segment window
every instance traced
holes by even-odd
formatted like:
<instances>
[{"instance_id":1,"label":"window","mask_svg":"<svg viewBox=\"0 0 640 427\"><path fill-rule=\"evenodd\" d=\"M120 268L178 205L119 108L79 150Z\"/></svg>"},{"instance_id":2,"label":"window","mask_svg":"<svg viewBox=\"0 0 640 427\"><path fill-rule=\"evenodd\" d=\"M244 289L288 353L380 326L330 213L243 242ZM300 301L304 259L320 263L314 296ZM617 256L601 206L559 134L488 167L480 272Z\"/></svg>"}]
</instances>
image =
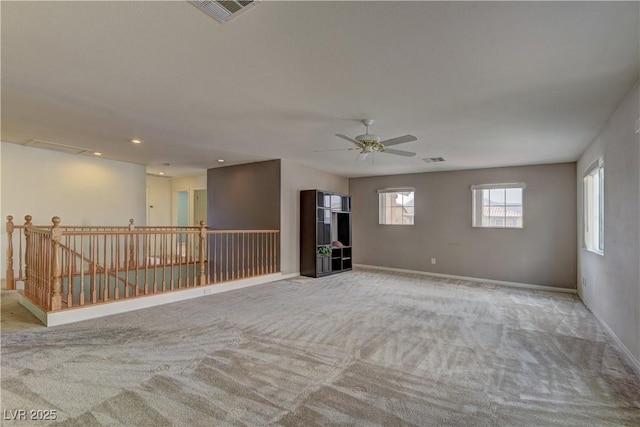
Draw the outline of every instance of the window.
<instances>
[{"instance_id":1,"label":"window","mask_svg":"<svg viewBox=\"0 0 640 427\"><path fill-rule=\"evenodd\" d=\"M414 188L400 188L398 189L386 189L378 190L379 196L379 224L392 225L414 225Z\"/></svg>"},{"instance_id":2,"label":"window","mask_svg":"<svg viewBox=\"0 0 640 427\"><path fill-rule=\"evenodd\" d=\"M471 186L472 194L472 227L497 228L523 228L523 189L526 188L525 183L514 183L510 184L495 184L475 185Z\"/></svg>"},{"instance_id":3,"label":"window","mask_svg":"<svg viewBox=\"0 0 640 427\"><path fill-rule=\"evenodd\" d=\"M584 248L591 251L602 254L604 253L604 164L600 159L589 167L586 174L583 179L583 187L584 197L583 201L584 219Z\"/></svg>"}]
</instances>

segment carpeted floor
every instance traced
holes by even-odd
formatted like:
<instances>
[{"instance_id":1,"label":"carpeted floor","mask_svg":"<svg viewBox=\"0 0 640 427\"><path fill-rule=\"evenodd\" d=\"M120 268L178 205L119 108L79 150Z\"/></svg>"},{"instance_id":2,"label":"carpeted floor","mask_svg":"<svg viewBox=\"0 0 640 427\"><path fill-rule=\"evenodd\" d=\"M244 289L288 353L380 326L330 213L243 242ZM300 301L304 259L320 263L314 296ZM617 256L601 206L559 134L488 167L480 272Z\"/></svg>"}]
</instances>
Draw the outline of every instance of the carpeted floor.
<instances>
[{"instance_id":1,"label":"carpeted floor","mask_svg":"<svg viewBox=\"0 0 640 427\"><path fill-rule=\"evenodd\" d=\"M593 316L575 296L501 287L454 280L360 270L319 279L298 278L110 317L46 329L16 304L13 293L3 291L1 368L3 425L47 425L43 422L5 420L21 410L56 410L57 424L83 426L106 425L193 426L236 425L358 425L565 426L640 425L640 380Z\"/></svg>"}]
</instances>

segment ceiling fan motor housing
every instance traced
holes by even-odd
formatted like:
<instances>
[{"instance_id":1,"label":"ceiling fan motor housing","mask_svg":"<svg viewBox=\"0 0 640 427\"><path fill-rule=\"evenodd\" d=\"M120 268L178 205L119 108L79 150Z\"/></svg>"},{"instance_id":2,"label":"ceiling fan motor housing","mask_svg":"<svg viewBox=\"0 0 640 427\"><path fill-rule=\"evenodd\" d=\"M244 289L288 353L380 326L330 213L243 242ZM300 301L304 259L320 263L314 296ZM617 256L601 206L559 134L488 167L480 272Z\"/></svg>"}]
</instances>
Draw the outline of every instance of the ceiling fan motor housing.
<instances>
[{"instance_id":1,"label":"ceiling fan motor housing","mask_svg":"<svg viewBox=\"0 0 640 427\"><path fill-rule=\"evenodd\" d=\"M368 134L359 135L355 137L356 140L363 143L367 144L368 143L379 143L381 139L381 138L376 135L370 134L366 133Z\"/></svg>"},{"instance_id":2,"label":"ceiling fan motor housing","mask_svg":"<svg viewBox=\"0 0 640 427\"><path fill-rule=\"evenodd\" d=\"M373 125L374 119L365 119L361 121L366 127L366 134L356 136L354 139L366 145L372 145L381 141L381 138L373 134L369 134L369 126ZM384 148L384 146L381 147ZM374 148L376 147L371 147Z\"/></svg>"}]
</instances>

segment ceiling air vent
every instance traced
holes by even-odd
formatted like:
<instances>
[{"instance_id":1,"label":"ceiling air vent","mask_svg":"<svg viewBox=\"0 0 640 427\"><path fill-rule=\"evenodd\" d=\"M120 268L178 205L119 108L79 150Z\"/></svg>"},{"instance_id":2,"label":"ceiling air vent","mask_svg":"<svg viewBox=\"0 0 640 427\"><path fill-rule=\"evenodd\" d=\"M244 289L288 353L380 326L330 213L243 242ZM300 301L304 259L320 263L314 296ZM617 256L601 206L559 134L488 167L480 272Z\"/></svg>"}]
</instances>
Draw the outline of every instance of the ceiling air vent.
<instances>
[{"instance_id":1,"label":"ceiling air vent","mask_svg":"<svg viewBox=\"0 0 640 427\"><path fill-rule=\"evenodd\" d=\"M237 1L233 0L221 1L223 0L215 1L199 1L188 1L192 4L210 16L222 23L226 22L255 5L257 1Z\"/></svg>"},{"instance_id":2,"label":"ceiling air vent","mask_svg":"<svg viewBox=\"0 0 640 427\"><path fill-rule=\"evenodd\" d=\"M83 154L89 152L90 150L84 148L78 147L62 144L41 140L34 139L24 144L25 146L29 146L35 148L39 148L44 149L71 154Z\"/></svg>"},{"instance_id":3,"label":"ceiling air vent","mask_svg":"<svg viewBox=\"0 0 640 427\"><path fill-rule=\"evenodd\" d=\"M446 160L442 157L434 157L430 158L423 158L422 160L427 163L434 163L443 162Z\"/></svg>"}]
</instances>

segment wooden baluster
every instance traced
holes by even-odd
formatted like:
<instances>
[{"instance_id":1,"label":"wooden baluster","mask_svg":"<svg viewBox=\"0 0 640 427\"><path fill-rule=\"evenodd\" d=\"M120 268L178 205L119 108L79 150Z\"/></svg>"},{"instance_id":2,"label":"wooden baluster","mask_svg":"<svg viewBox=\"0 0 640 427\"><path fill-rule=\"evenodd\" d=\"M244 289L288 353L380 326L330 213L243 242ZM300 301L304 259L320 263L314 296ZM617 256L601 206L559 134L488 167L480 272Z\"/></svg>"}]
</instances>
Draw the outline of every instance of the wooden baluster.
<instances>
[{"instance_id":1,"label":"wooden baluster","mask_svg":"<svg viewBox=\"0 0 640 427\"><path fill-rule=\"evenodd\" d=\"M24 240L25 240L24 253L24 273L25 293L34 296L35 292L33 281L30 277L30 273L28 272L28 268L30 253L33 249L33 242L30 243L31 239L30 238L31 216L27 215L25 218L25 222L23 230L25 235Z\"/></svg>"},{"instance_id":2,"label":"wooden baluster","mask_svg":"<svg viewBox=\"0 0 640 427\"><path fill-rule=\"evenodd\" d=\"M267 269L267 273L271 273L272 271L272 261L273 257L272 244L272 233L270 232L266 234L268 249L268 253L267 264L268 262Z\"/></svg>"},{"instance_id":3,"label":"wooden baluster","mask_svg":"<svg viewBox=\"0 0 640 427\"><path fill-rule=\"evenodd\" d=\"M149 235L145 234L141 236L143 239L143 259L144 281L144 295L147 295L149 291L148 288L148 239L149 241L148 236Z\"/></svg>"},{"instance_id":4,"label":"wooden baluster","mask_svg":"<svg viewBox=\"0 0 640 427\"><path fill-rule=\"evenodd\" d=\"M225 280L228 281L229 279L229 233L225 233L225 244L226 242L225 259L226 265L225 272Z\"/></svg>"},{"instance_id":5,"label":"wooden baluster","mask_svg":"<svg viewBox=\"0 0 640 427\"><path fill-rule=\"evenodd\" d=\"M40 254L44 253L35 272L37 272L40 278L40 300L43 306L48 311L50 307L50 303L51 299L50 295L52 291L51 280L52 274L51 267L52 263L51 250L53 246L51 236L47 237L41 235L39 236L40 242L39 249L36 253L36 257ZM33 257L32 259L36 265L39 263Z\"/></svg>"},{"instance_id":6,"label":"wooden baluster","mask_svg":"<svg viewBox=\"0 0 640 427\"><path fill-rule=\"evenodd\" d=\"M200 221L199 247L199 263L200 261L199 270L199 274L198 285L201 286L206 283L205 270L205 240L206 234L205 225L204 221Z\"/></svg>"},{"instance_id":7,"label":"wooden baluster","mask_svg":"<svg viewBox=\"0 0 640 427\"><path fill-rule=\"evenodd\" d=\"M261 240L262 234L258 232L257 233L257 255L256 262L257 264L256 269L256 273L258 276L261 275L261 267L262 267L261 263L262 245Z\"/></svg>"},{"instance_id":8,"label":"wooden baluster","mask_svg":"<svg viewBox=\"0 0 640 427\"><path fill-rule=\"evenodd\" d=\"M132 233L130 236L129 243L130 241L129 250L129 268L135 268L136 266L136 262L134 256L134 236ZM129 230L132 231L135 229L134 223L134 219L130 217L129 222Z\"/></svg>"},{"instance_id":9,"label":"wooden baluster","mask_svg":"<svg viewBox=\"0 0 640 427\"><path fill-rule=\"evenodd\" d=\"M24 250L25 252L26 250L26 246L23 250L23 237L19 232L18 243L18 280L24 280L23 271Z\"/></svg>"},{"instance_id":10,"label":"wooden baluster","mask_svg":"<svg viewBox=\"0 0 640 427\"><path fill-rule=\"evenodd\" d=\"M242 235L242 248L241 255L242 253L241 260L242 264L241 265L241 277L244 278L246 277L246 250L245 239L246 233L242 231L241 237Z\"/></svg>"},{"instance_id":11,"label":"wooden baluster","mask_svg":"<svg viewBox=\"0 0 640 427\"><path fill-rule=\"evenodd\" d=\"M102 296L102 300L106 302L109 298L108 287L108 274L107 255L108 251L107 250L107 235L102 235L103 242L103 265L102 284L101 288Z\"/></svg>"},{"instance_id":12,"label":"wooden baluster","mask_svg":"<svg viewBox=\"0 0 640 427\"><path fill-rule=\"evenodd\" d=\"M66 258L67 286L67 308L71 308L73 305L73 271L72 267L73 263L71 247L70 242L70 236L66 235L65 244L67 248L66 252L67 256Z\"/></svg>"},{"instance_id":13,"label":"wooden baluster","mask_svg":"<svg viewBox=\"0 0 640 427\"><path fill-rule=\"evenodd\" d=\"M60 240L62 236L62 230L59 226L60 218L55 215L52 219L53 225L51 229L52 242L51 265L52 284L51 291L51 301L50 305L51 311L61 310L62 306L61 283L60 254Z\"/></svg>"},{"instance_id":14,"label":"wooden baluster","mask_svg":"<svg viewBox=\"0 0 640 427\"><path fill-rule=\"evenodd\" d=\"M91 271L90 282L90 299L92 304L95 304L97 301L96 284L97 268L97 248L98 244L97 240L97 236L93 236L89 235L90 253L91 253L90 260L90 267Z\"/></svg>"},{"instance_id":15,"label":"wooden baluster","mask_svg":"<svg viewBox=\"0 0 640 427\"><path fill-rule=\"evenodd\" d=\"M236 233L235 235L236 239L236 251L235 255L236 261L235 265L236 275L236 279L239 279L241 270L240 263L240 233Z\"/></svg>"},{"instance_id":16,"label":"wooden baluster","mask_svg":"<svg viewBox=\"0 0 640 427\"><path fill-rule=\"evenodd\" d=\"M270 269L272 273L275 272L275 256L276 252L275 245L275 236L273 232L269 233L272 246L271 244L271 259L270 261L271 265Z\"/></svg>"},{"instance_id":17,"label":"wooden baluster","mask_svg":"<svg viewBox=\"0 0 640 427\"><path fill-rule=\"evenodd\" d=\"M277 272L279 269L277 265L278 254L277 253L277 238L278 234L275 232L272 233L273 251L273 267L272 272Z\"/></svg>"},{"instance_id":18,"label":"wooden baluster","mask_svg":"<svg viewBox=\"0 0 640 427\"><path fill-rule=\"evenodd\" d=\"M249 276L254 278L255 274L255 246L256 248L255 241L255 232L251 232L249 236L249 252L250 250L249 258L250 256L249 263Z\"/></svg>"},{"instance_id":19,"label":"wooden baluster","mask_svg":"<svg viewBox=\"0 0 640 427\"><path fill-rule=\"evenodd\" d=\"M235 238L235 233L228 235L231 239L231 280L235 279L236 270L234 265L236 260L235 259L235 255L236 253L234 247L235 249L235 241L234 236Z\"/></svg>"},{"instance_id":20,"label":"wooden baluster","mask_svg":"<svg viewBox=\"0 0 640 427\"><path fill-rule=\"evenodd\" d=\"M115 260L114 283L114 292L113 299L118 300L120 295L119 288L119 277L120 255L120 235L115 233ZM114 241L112 235L112 248ZM113 257L112 259L112 266L113 264Z\"/></svg>"},{"instance_id":21,"label":"wooden baluster","mask_svg":"<svg viewBox=\"0 0 640 427\"><path fill-rule=\"evenodd\" d=\"M153 293L156 293L157 289L157 275L158 265L157 258L158 260L157 253L157 233L154 233L153 236L153 252L152 250L153 255L151 256L150 254L152 260L153 278L152 287L153 285ZM151 235L149 239L151 245ZM150 253L151 255L151 251L150 249Z\"/></svg>"},{"instance_id":22,"label":"wooden baluster","mask_svg":"<svg viewBox=\"0 0 640 427\"><path fill-rule=\"evenodd\" d=\"M82 306L85 304L84 279L84 271L85 273L84 264L84 259L80 258L79 264L80 268L80 278L79 301L79 305ZM79 236L80 240L80 253L84 258L84 236Z\"/></svg>"},{"instance_id":23,"label":"wooden baluster","mask_svg":"<svg viewBox=\"0 0 640 427\"><path fill-rule=\"evenodd\" d=\"M174 249L173 241L175 237L174 233L169 235L168 246L168 250L169 254L168 255L170 258L170 278L169 289L172 290L174 289L174 265L176 261L175 254L173 254L173 247Z\"/></svg>"},{"instance_id":24,"label":"wooden baluster","mask_svg":"<svg viewBox=\"0 0 640 427\"><path fill-rule=\"evenodd\" d=\"M184 243L183 241L185 253L185 287L189 288L190 284L190 278L191 274L190 269L190 259L191 255L190 250L190 234L183 234Z\"/></svg>"},{"instance_id":25,"label":"wooden baluster","mask_svg":"<svg viewBox=\"0 0 640 427\"><path fill-rule=\"evenodd\" d=\"M211 235L206 232L205 231L206 236L207 236L205 240L205 256L207 261L206 270L206 284L208 284L212 283L211 280L211 249L210 245L211 239Z\"/></svg>"},{"instance_id":26,"label":"wooden baluster","mask_svg":"<svg viewBox=\"0 0 640 427\"><path fill-rule=\"evenodd\" d=\"M109 237L109 251L110 255L109 264L109 268L110 270L108 275L106 275L107 279L107 286L110 290L110 296L113 296L115 293L115 289L118 285L117 280L117 276L115 277L111 277L115 270L114 263L115 247L114 240L114 236L112 233ZM115 287L111 288L111 279L114 278L114 286Z\"/></svg>"},{"instance_id":27,"label":"wooden baluster","mask_svg":"<svg viewBox=\"0 0 640 427\"><path fill-rule=\"evenodd\" d=\"M25 282L30 279L30 274L28 269L30 261L30 252L34 249L29 245L30 239L30 229L32 226L31 219L32 221L32 215L27 215L24 217L25 221L24 227L25 241L25 255L24 266Z\"/></svg>"},{"instance_id":28,"label":"wooden baluster","mask_svg":"<svg viewBox=\"0 0 640 427\"><path fill-rule=\"evenodd\" d=\"M177 279L178 288L179 290L182 286L182 253L181 238L181 234L176 234L176 240L175 238L176 246L176 250L178 262L178 281Z\"/></svg>"},{"instance_id":29,"label":"wooden baluster","mask_svg":"<svg viewBox=\"0 0 640 427\"><path fill-rule=\"evenodd\" d=\"M166 292L166 258L167 254L166 247L166 241L167 235L162 233L160 244L161 244L160 249L160 253L162 269L161 288L162 292Z\"/></svg>"},{"instance_id":30,"label":"wooden baluster","mask_svg":"<svg viewBox=\"0 0 640 427\"><path fill-rule=\"evenodd\" d=\"M129 295L129 263L127 260L128 255L127 250L127 242L131 243L128 235L123 236L124 251L123 255L124 269L125 282L124 283L124 298L126 299Z\"/></svg>"},{"instance_id":31,"label":"wooden baluster","mask_svg":"<svg viewBox=\"0 0 640 427\"><path fill-rule=\"evenodd\" d=\"M10 290L15 289L15 282L13 262L13 230L14 232L13 216L9 215L7 217L6 229L8 246L7 244L6 267L7 267L6 274L6 288Z\"/></svg>"},{"instance_id":32,"label":"wooden baluster","mask_svg":"<svg viewBox=\"0 0 640 427\"><path fill-rule=\"evenodd\" d=\"M219 234L215 233L212 235L213 241L213 280L211 280L211 282L216 283L218 282L218 276L217 271L219 270L216 265L218 261L218 235Z\"/></svg>"}]
</instances>

